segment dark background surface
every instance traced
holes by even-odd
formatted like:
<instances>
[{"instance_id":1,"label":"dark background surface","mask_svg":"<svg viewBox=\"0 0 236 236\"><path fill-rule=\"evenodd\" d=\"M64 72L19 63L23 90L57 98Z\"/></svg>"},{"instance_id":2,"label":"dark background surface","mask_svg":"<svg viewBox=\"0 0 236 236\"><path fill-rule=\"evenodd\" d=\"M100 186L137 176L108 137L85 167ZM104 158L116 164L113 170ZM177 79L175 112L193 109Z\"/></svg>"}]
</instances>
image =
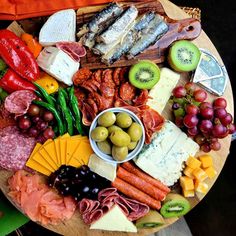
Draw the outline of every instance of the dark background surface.
<instances>
[{"instance_id":1,"label":"dark background surface","mask_svg":"<svg viewBox=\"0 0 236 236\"><path fill-rule=\"evenodd\" d=\"M185 217L194 236L232 236L236 235L236 163L236 141L234 141L231 146L230 153L226 161L224 168L215 184L204 199L190 212ZM224 62L230 78L233 89L234 97L236 96L235 92L236 84L236 42L236 8L235 1L231 0L172 0L172 2L179 6L197 7L201 9L201 16L202 28L207 34L216 47ZM49 235L51 236L55 234L46 230L31 222L20 228L24 236L31 235ZM15 233L11 235L16 235Z\"/></svg>"}]
</instances>

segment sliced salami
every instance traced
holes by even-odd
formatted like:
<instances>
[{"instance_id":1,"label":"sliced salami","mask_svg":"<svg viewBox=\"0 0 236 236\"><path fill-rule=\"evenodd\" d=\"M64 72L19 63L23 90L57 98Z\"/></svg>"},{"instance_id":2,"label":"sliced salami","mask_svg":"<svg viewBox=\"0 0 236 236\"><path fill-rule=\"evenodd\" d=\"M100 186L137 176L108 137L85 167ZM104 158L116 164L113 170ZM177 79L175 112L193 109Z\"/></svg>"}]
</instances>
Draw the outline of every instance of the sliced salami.
<instances>
[{"instance_id":1,"label":"sliced salami","mask_svg":"<svg viewBox=\"0 0 236 236\"><path fill-rule=\"evenodd\" d=\"M0 167L6 169L15 171L24 168L25 164L31 153L36 143L35 139L26 137L19 132L17 127L15 126L10 126L5 128L0 131L0 141L1 145L0 152Z\"/></svg>"},{"instance_id":2,"label":"sliced salami","mask_svg":"<svg viewBox=\"0 0 236 236\"><path fill-rule=\"evenodd\" d=\"M26 113L31 103L35 98L36 100L36 96L33 91L27 90L20 90L12 93L8 96L6 97L4 105L6 110L11 113L15 114L16 118L18 116L20 116Z\"/></svg>"}]
</instances>

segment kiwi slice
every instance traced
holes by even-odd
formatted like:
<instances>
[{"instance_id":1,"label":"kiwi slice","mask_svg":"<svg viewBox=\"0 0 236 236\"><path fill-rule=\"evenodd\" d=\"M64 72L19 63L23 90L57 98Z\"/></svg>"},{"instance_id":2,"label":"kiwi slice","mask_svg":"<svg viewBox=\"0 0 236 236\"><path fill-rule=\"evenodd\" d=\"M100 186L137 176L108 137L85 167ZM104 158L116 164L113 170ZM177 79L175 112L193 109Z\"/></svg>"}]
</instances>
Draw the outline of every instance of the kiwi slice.
<instances>
[{"instance_id":1,"label":"kiwi slice","mask_svg":"<svg viewBox=\"0 0 236 236\"><path fill-rule=\"evenodd\" d=\"M150 89L159 81L160 77L160 70L158 66L156 64L149 60L142 60L132 66L129 72L129 80L132 85L140 89Z\"/></svg>"},{"instance_id":2,"label":"kiwi slice","mask_svg":"<svg viewBox=\"0 0 236 236\"><path fill-rule=\"evenodd\" d=\"M185 40L179 40L172 44L169 50L168 57L168 61L170 65L175 71L182 72L187 72L195 70L197 66L200 59L201 53L199 49L196 45L189 41Z\"/></svg>"},{"instance_id":3,"label":"kiwi slice","mask_svg":"<svg viewBox=\"0 0 236 236\"><path fill-rule=\"evenodd\" d=\"M146 215L136 221L136 227L139 228L151 228L158 227L164 225L165 222L163 218L157 211L151 210L146 214Z\"/></svg>"},{"instance_id":4,"label":"kiwi slice","mask_svg":"<svg viewBox=\"0 0 236 236\"><path fill-rule=\"evenodd\" d=\"M179 194L171 193L167 195L162 206L160 210L161 215L166 218L177 217L185 215L191 208L191 206L188 200Z\"/></svg>"}]
</instances>

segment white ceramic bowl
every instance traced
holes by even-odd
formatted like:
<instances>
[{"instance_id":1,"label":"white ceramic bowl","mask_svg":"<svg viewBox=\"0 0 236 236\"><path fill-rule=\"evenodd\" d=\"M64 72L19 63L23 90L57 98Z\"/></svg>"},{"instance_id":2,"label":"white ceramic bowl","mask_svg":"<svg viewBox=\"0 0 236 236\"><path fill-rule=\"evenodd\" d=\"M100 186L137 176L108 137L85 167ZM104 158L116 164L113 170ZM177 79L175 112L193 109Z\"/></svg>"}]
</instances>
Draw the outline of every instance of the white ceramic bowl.
<instances>
[{"instance_id":1,"label":"white ceramic bowl","mask_svg":"<svg viewBox=\"0 0 236 236\"><path fill-rule=\"evenodd\" d=\"M90 127L89 134L89 138L91 146L96 155L100 157L102 159L111 163L112 163L116 164L125 162L130 160L137 156L138 154L141 150L144 144L145 138L145 132L144 127L142 123L138 117L132 112L127 109L121 108L109 108L111 109L107 109L98 114L93 121ZM141 125L142 131L142 136L134 150L130 151L126 159L122 161L117 161L112 158L112 156L104 153L97 147L97 143L91 137L91 133L93 129L97 127L97 121L100 116L107 111L110 111L115 113L116 114L120 112L125 112L130 115L133 121L136 122Z\"/></svg>"}]
</instances>

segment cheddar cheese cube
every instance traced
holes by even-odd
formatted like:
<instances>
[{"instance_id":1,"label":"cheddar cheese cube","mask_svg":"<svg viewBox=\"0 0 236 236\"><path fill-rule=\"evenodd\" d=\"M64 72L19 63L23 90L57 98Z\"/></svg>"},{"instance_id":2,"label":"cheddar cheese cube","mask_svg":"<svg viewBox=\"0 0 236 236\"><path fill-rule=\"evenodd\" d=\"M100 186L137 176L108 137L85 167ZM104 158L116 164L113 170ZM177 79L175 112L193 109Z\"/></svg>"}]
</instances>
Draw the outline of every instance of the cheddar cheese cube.
<instances>
[{"instance_id":1,"label":"cheddar cheese cube","mask_svg":"<svg viewBox=\"0 0 236 236\"><path fill-rule=\"evenodd\" d=\"M184 190L183 188L182 192L185 198L186 197L194 197L195 195L195 194L194 190Z\"/></svg>"},{"instance_id":2,"label":"cheddar cheese cube","mask_svg":"<svg viewBox=\"0 0 236 236\"><path fill-rule=\"evenodd\" d=\"M213 166L213 161L211 156L209 155L203 155L199 157L199 159L201 162L201 167L203 168L207 168L211 166Z\"/></svg>"},{"instance_id":3,"label":"cheddar cheese cube","mask_svg":"<svg viewBox=\"0 0 236 236\"><path fill-rule=\"evenodd\" d=\"M209 178L214 178L215 177L217 173L215 169L211 166L209 167L204 169L204 170Z\"/></svg>"},{"instance_id":4,"label":"cheddar cheese cube","mask_svg":"<svg viewBox=\"0 0 236 236\"><path fill-rule=\"evenodd\" d=\"M187 176L181 176L180 179L180 186L181 186L183 190L194 190L194 184L193 179L192 179Z\"/></svg>"},{"instance_id":5,"label":"cheddar cheese cube","mask_svg":"<svg viewBox=\"0 0 236 236\"><path fill-rule=\"evenodd\" d=\"M190 156L186 162L186 165L193 169L199 168L201 165L201 163L197 158Z\"/></svg>"},{"instance_id":6,"label":"cheddar cheese cube","mask_svg":"<svg viewBox=\"0 0 236 236\"><path fill-rule=\"evenodd\" d=\"M208 176L204 170L200 168L196 168L193 172L192 175L193 173L193 175L197 180L201 182L205 180Z\"/></svg>"},{"instance_id":7,"label":"cheddar cheese cube","mask_svg":"<svg viewBox=\"0 0 236 236\"><path fill-rule=\"evenodd\" d=\"M185 175L191 178L194 178L193 174L191 173L195 170L193 169L188 166L187 165L183 172Z\"/></svg>"},{"instance_id":8,"label":"cheddar cheese cube","mask_svg":"<svg viewBox=\"0 0 236 236\"><path fill-rule=\"evenodd\" d=\"M195 191L199 192L200 193L205 193L203 194L207 193L208 187L208 186L205 182L201 182L197 180L195 182L194 188L195 186Z\"/></svg>"}]
</instances>

